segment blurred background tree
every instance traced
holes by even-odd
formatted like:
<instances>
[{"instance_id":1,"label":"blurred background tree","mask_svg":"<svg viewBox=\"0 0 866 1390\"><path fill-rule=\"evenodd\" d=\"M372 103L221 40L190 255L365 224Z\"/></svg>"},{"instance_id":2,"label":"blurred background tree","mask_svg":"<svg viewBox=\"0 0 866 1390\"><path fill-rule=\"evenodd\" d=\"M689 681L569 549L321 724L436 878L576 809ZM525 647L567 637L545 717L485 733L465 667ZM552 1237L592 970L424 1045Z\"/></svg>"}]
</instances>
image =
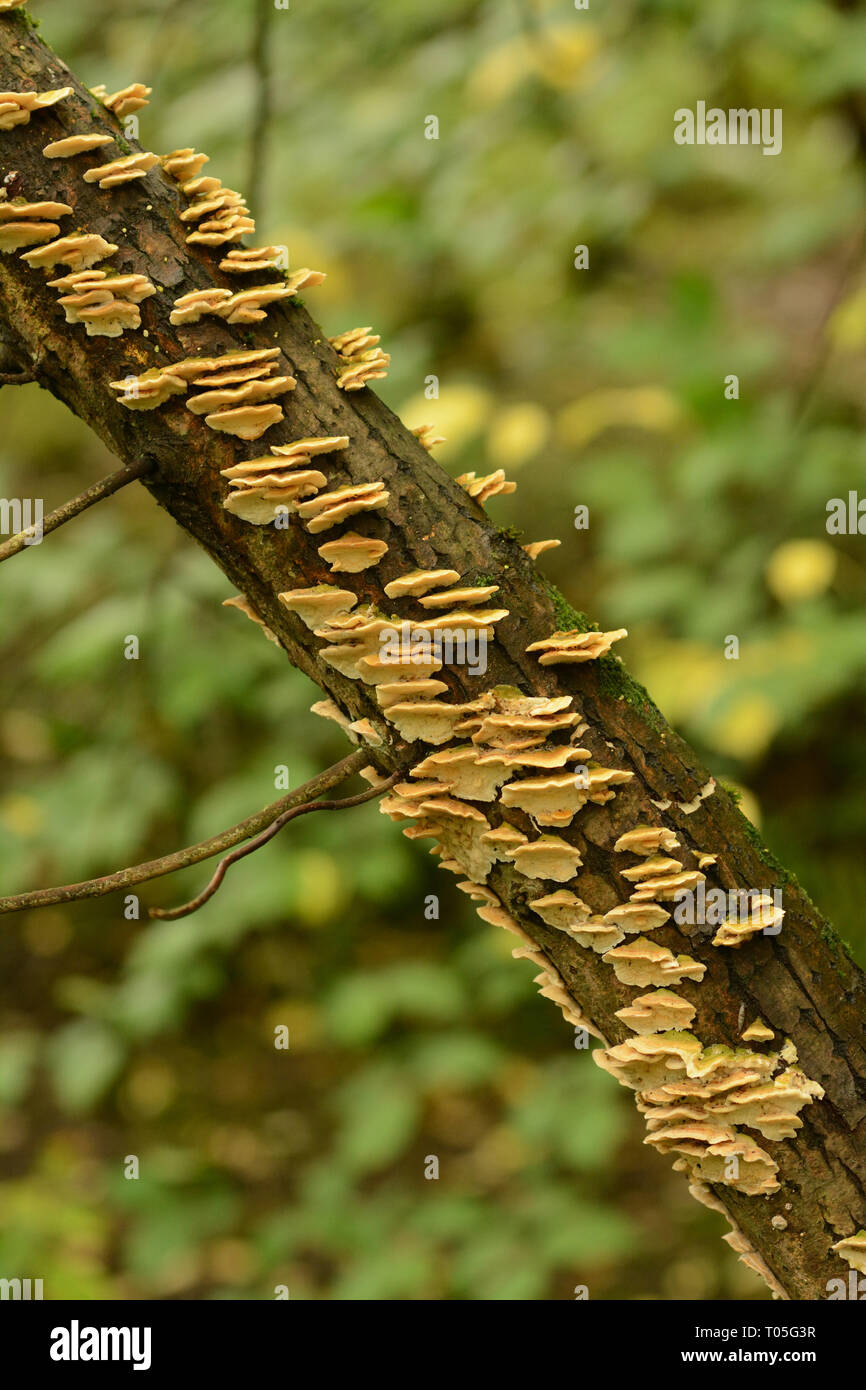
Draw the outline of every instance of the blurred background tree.
<instances>
[{"instance_id":1,"label":"blurred background tree","mask_svg":"<svg viewBox=\"0 0 866 1390\"><path fill-rule=\"evenodd\" d=\"M861 537L826 534L826 502L860 487L866 460L860 405L866 361L863 147L858 88L866 62L866 13L822 0L630 0L577 12L569 0L376 0L278 8L248 0L40 0L45 37L92 84L152 83L141 139L157 152L193 143L230 186L258 188L258 241L287 244L292 262L329 272L312 306L329 334L372 320L393 360L382 394L411 426L431 419L449 439L437 455L453 471L506 467L521 491L492 504L497 521L564 542L540 562L570 600L606 625L631 628L626 659L672 721L702 753L864 961L866 715L866 567ZM0 1274L43 1277L48 1298L270 1298L281 1283L298 1299L478 1299L621 1298L765 1298L766 1290L718 1241L724 1222L691 1201L664 1161L646 1151L632 1101L594 1067L497 931L480 923L452 882L369 807L300 823L236 871L203 914L179 922L147 923L145 904L174 902L203 883L202 870L146 887L139 921L114 897L6 920L0 938ZM307 711L317 692L222 601L229 585L140 490L131 489L5 568L0 576L0 872L4 893L102 872L208 835L273 799L277 765L297 784L346 752L341 735ZM34 386L1 393L0 494L61 501L114 466L92 434ZM696 103L784 109L784 152L674 145L673 111ZM126 634L140 635L140 660L122 659ZM729 373L740 377L740 400L723 395ZM279 1025L290 1031L289 1051L273 1048ZM128 1155L141 1160L138 1180L123 1176ZM424 1178L428 1155L439 1157L439 1180Z\"/></svg>"}]
</instances>

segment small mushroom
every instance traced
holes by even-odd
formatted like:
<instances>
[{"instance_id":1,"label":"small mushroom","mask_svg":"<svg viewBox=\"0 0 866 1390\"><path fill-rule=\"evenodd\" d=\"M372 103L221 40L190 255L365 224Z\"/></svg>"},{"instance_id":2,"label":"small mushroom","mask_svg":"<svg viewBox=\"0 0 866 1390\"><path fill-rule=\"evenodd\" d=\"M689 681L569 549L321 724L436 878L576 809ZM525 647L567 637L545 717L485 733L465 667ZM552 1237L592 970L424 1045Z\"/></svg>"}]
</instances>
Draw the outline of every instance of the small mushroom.
<instances>
[{"instance_id":1,"label":"small mushroom","mask_svg":"<svg viewBox=\"0 0 866 1390\"><path fill-rule=\"evenodd\" d=\"M415 700L429 700L449 689L446 683L440 680L429 679L411 679L376 685L375 689L377 701L382 709L387 710L392 704Z\"/></svg>"},{"instance_id":2,"label":"small mushroom","mask_svg":"<svg viewBox=\"0 0 866 1390\"><path fill-rule=\"evenodd\" d=\"M57 223L28 220L16 221L0 221L0 252L8 254L19 250L48 242L59 235L60 228Z\"/></svg>"},{"instance_id":3,"label":"small mushroom","mask_svg":"<svg viewBox=\"0 0 866 1390\"><path fill-rule=\"evenodd\" d=\"M170 323L176 326L198 322L205 313L214 313L218 306L232 297L231 291L220 287L213 286L205 289L190 292L174 301L174 306L169 318Z\"/></svg>"}]
</instances>

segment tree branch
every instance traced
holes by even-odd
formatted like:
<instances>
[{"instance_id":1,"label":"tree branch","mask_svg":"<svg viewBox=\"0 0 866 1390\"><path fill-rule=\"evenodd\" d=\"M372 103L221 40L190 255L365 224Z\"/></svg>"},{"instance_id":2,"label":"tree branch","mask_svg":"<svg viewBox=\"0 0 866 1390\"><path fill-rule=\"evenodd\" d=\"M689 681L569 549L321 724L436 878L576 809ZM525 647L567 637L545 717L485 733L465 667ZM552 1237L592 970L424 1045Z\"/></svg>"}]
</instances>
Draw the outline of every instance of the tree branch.
<instances>
[{"instance_id":1,"label":"tree branch","mask_svg":"<svg viewBox=\"0 0 866 1390\"><path fill-rule=\"evenodd\" d=\"M106 499L130 483L143 477L152 470L151 460L144 459L125 466L109 475L50 513L39 523L32 525L0 545L0 564L31 545L32 539L49 534L99 502Z\"/></svg>"},{"instance_id":2,"label":"tree branch","mask_svg":"<svg viewBox=\"0 0 866 1390\"><path fill-rule=\"evenodd\" d=\"M775 1032L774 1051L794 1048L805 1077L823 1087L824 1099L806 1107L791 1138L768 1143L779 1188L760 1202L728 1175L712 1179L713 1197L739 1226L740 1249L758 1251L780 1286L793 1298L824 1298L829 1279L848 1272L831 1246L866 1223L866 979L796 881L775 859L737 807L613 655L579 665L540 665L531 647L558 629L590 630L590 620L569 608L513 537L497 528L372 391L338 388L339 361L325 334L300 304L285 301L243 329L211 316L191 324L172 323L173 300L196 291L239 288L219 267L222 251L187 242L183 191L156 167L141 181L107 190L82 180L80 161L45 161L43 144L84 129L116 136L119 126L16 13L0 23L0 87L10 90L65 84L73 95L1 136L27 198L64 201L74 208L74 225L117 245L111 268L146 275L164 289L141 304L142 331L94 343L64 319L45 277L17 256L0 256L0 328L24 362L45 351L39 382L66 403L127 464L147 456L156 466L141 483L180 526L210 554L297 667L319 685L368 741L367 758L385 778L431 754L430 742L403 734L397 706L380 704L373 681L346 675L323 653L323 639L280 599L288 586L307 590L335 584L317 532L295 511L284 528L244 522L227 510L223 471L269 448L325 436L347 436L348 448L320 457L329 490L381 483L388 506L352 515L352 528L384 544L378 564L340 578L369 632L366 613L415 626L430 613L392 583L415 569L454 570L463 586L496 586L497 620L483 671L456 660L443 663L436 712L512 687L525 696L550 698L580 719L580 742L595 765L628 775L613 797L583 806L566 825L553 821L575 863L567 888L599 918L630 900L617 837L647 822L672 834L687 879L703 859L707 887L719 891L772 889L781 896L785 926L779 936L757 935L735 949L716 944L704 927L678 923L670 913L652 930L651 949L691 958L692 974L676 986L701 1048L742 1049L743 1020L761 1017ZM569 1000L615 1045L635 1039L621 1013L634 1005L636 988L572 932L551 928L531 904L561 882L520 869L516 852L479 851L481 822L540 853L538 824L503 792L477 805L450 795L425 803L447 867L457 866L499 905L483 910L520 931L554 983L552 997ZM173 398L157 409L132 413L110 391L109 382L188 358L275 347L297 385L285 399L284 417L247 450ZM563 752L555 735L548 753Z\"/></svg>"},{"instance_id":3,"label":"tree branch","mask_svg":"<svg viewBox=\"0 0 866 1390\"><path fill-rule=\"evenodd\" d=\"M130 888L202 862L255 835L291 810L329 790L358 771L369 762L369 755L361 750L350 755L277 801L247 819L209 839L159 858L120 870L110 875L65 886L36 890L0 899L0 915L91 898Z\"/></svg>"},{"instance_id":4,"label":"tree branch","mask_svg":"<svg viewBox=\"0 0 866 1390\"><path fill-rule=\"evenodd\" d=\"M149 909L149 917L173 920L189 915L200 909L218 890L229 868L235 863L260 849L291 821L301 815L324 810L330 811L346 809L362 804L380 796L395 784L402 774L398 771L384 782L354 796L339 800L310 801L286 810L267 828L251 841L222 859L206 888L192 900L173 909Z\"/></svg>"}]
</instances>

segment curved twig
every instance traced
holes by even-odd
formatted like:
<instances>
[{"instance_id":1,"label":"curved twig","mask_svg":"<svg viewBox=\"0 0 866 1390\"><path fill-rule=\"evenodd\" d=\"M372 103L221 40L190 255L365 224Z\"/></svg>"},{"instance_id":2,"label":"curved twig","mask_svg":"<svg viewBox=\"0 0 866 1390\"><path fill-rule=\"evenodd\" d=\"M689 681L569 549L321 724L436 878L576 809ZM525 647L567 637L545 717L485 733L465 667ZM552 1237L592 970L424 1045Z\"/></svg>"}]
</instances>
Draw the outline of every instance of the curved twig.
<instances>
[{"instance_id":1,"label":"curved twig","mask_svg":"<svg viewBox=\"0 0 866 1390\"><path fill-rule=\"evenodd\" d=\"M388 780L352 797L337 800L311 801L285 811L268 827L251 841L222 859L210 881L203 891L190 901L173 909L150 909L149 917L167 920L174 920L191 914L204 905L218 890L230 866L262 847L292 820L301 815L317 811L347 809L371 800L388 790L403 774L398 770Z\"/></svg>"},{"instance_id":2,"label":"curved twig","mask_svg":"<svg viewBox=\"0 0 866 1390\"><path fill-rule=\"evenodd\" d=\"M9 913L101 896L164 876L208 859L255 835L291 807L304 803L337 785L369 763L369 754L360 750L350 755L301 786L244 821L210 839L159 858L120 870L110 875L65 886L36 890L0 899L0 914Z\"/></svg>"}]
</instances>

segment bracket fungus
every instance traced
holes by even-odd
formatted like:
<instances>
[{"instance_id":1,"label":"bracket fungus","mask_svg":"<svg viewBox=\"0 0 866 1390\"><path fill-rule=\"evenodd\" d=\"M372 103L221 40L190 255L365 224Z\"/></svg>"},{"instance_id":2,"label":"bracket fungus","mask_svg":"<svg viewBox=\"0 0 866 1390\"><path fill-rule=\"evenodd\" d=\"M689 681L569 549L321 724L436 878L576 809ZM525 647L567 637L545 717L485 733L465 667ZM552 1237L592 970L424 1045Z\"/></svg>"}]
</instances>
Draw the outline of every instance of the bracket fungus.
<instances>
[{"instance_id":1,"label":"bracket fungus","mask_svg":"<svg viewBox=\"0 0 866 1390\"><path fill-rule=\"evenodd\" d=\"M262 273L281 268L285 255L285 247L271 245L262 247L244 248L237 247L230 250L219 263L219 269L228 274L241 274Z\"/></svg>"},{"instance_id":2,"label":"bracket fungus","mask_svg":"<svg viewBox=\"0 0 866 1390\"><path fill-rule=\"evenodd\" d=\"M25 198L9 200L3 188L0 192L0 251L8 253L52 241L60 232L59 224L52 219L70 215L73 209L65 203L50 201L28 202Z\"/></svg>"},{"instance_id":3,"label":"bracket fungus","mask_svg":"<svg viewBox=\"0 0 866 1390\"><path fill-rule=\"evenodd\" d=\"M10 130L19 125L28 124L32 114L49 108L72 95L73 91L72 87L66 86L40 93L31 91L17 92L0 92L0 131Z\"/></svg>"},{"instance_id":4,"label":"bracket fungus","mask_svg":"<svg viewBox=\"0 0 866 1390\"><path fill-rule=\"evenodd\" d=\"M152 93L152 88L138 81L108 95L104 83L90 90L102 103L105 108L109 110L120 120L142 109L149 104L148 99Z\"/></svg>"},{"instance_id":5,"label":"bracket fungus","mask_svg":"<svg viewBox=\"0 0 866 1390\"><path fill-rule=\"evenodd\" d=\"M452 604L461 604L472 605L484 602L500 590L498 585L487 585L474 587L453 588L419 597L418 601L421 606L428 609L442 609Z\"/></svg>"},{"instance_id":6,"label":"bracket fungus","mask_svg":"<svg viewBox=\"0 0 866 1390\"><path fill-rule=\"evenodd\" d=\"M687 1001L672 991L659 989L635 998L629 1005L615 1012L616 1016L637 1034L644 1035L671 1030L689 1029L696 1014L696 1009Z\"/></svg>"},{"instance_id":7,"label":"bracket fungus","mask_svg":"<svg viewBox=\"0 0 866 1390\"><path fill-rule=\"evenodd\" d=\"M547 925L555 929L567 932L580 925L592 916L591 908L577 896L568 890L558 890L553 893L529 900L529 905L534 913Z\"/></svg>"},{"instance_id":8,"label":"bracket fungus","mask_svg":"<svg viewBox=\"0 0 866 1390\"><path fill-rule=\"evenodd\" d=\"M413 596L419 596L437 588L452 584L460 578L457 571L446 569L439 570L419 570L411 571L385 585L384 592L386 596L394 598Z\"/></svg>"},{"instance_id":9,"label":"bracket fungus","mask_svg":"<svg viewBox=\"0 0 866 1390\"><path fill-rule=\"evenodd\" d=\"M773 898L764 893L750 900L748 917L723 922L713 938L713 945L738 948L755 935L779 926L785 915L784 910L775 906Z\"/></svg>"},{"instance_id":10,"label":"bracket fungus","mask_svg":"<svg viewBox=\"0 0 866 1390\"><path fill-rule=\"evenodd\" d=\"M635 902L660 900L664 901L675 900L685 892L689 892L696 888L698 884L705 881L705 875L698 871L681 870L681 872L668 873L641 881L636 891L631 896L631 901Z\"/></svg>"},{"instance_id":11,"label":"bracket fungus","mask_svg":"<svg viewBox=\"0 0 866 1390\"><path fill-rule=\"evenodd\" d=\"M435 425L429 424L424 424L414 428L411 432L414 434L424 448L429 452L439 444L446 442L446 437L437 434Z\"/></svg>"},{"instance_id":12,"label":"bracket fungus","mask_svg":"<svg viewBox=\"0 0 866 1390\"><path fill-rule=\"evenodd\" d=\"M281 645L278 638L256 612L244 595L237 595L223 601L222 607L236 608L243 613L261 629L268 640L277 646Z\"/></svg>"},{"instance_id":13,"label":"bracket fungus","mask_svg":"<svg viewBox=\"0 0 866 1390\"><path fill-rule=\"evenodd\" d=\"M756 1018L746 1029L740 1036L742 1041L748 1042L759 1041L770 1041L774 1039L775 1035L774 1031L765 1024L761 1018Z\"/></svg>"},{"instance_id":14,"label":"bracket fungus","mask_svg":"<svg viewBox=\"0 0 866 1390\"><path fill-rule=\"evenodd\" d=\"M482 506L489 498L501 494L510 494L516 491L516 483L506 479L504 470L499 469L490 474L477 477L474 471L463 474L456 478L457 483L465 490L470 497Z\"/></svg>"},{"instance_id":15,"label":"bracket fungus","mask_svg":"<svg viewBox=\"0 0 866 1390\"><path fill-rule=\"evenodd\" d=\"M444 682L433 678L419 679L409 677L404 680L397 680L386 683L380 683L375 686L375 693L378 704L384 711L392 705L406 701L432 699L437 695L447 692L449 686Z\"/></svg>"},{"instance_id":16,"label":"bracket fungus","mask_svg":"<svg viewBox=\"0 0 866 1390\"><path fill-rule=\"evenodd\" d=\"M528 837L516 828L507 822L503 823L485 833L483 840L492 855L494 862L512 862L514 850L528 842Z\"/></svg>"},{"instance_id":17,"label":"bracket fungus","mask_svg":"<svg viewBox=\"0 0 866 1390\"><path fill-rule=\"evenodd\" d=\"M454 746L429 755L410 772L411 777L435 776L446 782L454 795L471 800L486 801L495 800L500 786L509 773L502 769L488 769L480 765L478 749L471 744Z\"/></svg>"},{"instance_id":18,"label":"bracket fungus","mask_svg":"<svg viewBox=\"0 0 866 1390\"><path fill-rule=\"evenodd\" d=\"M615 907L604 914L604 920L619 927L624 933L640 933L658 928L670 919L670 914L654 902L638 903L629 902Z\"/></svg>"},{"instance_id":19,"label":"bracket fungus","mask_svg":"<svg viewBox=\"0 0 866 1390\"><path fill-rule=\"evenodd\" d=\"M219 411L205 416L205 422L212 430L233 435L247 441L254 441L274 425L281 422L284 417L281 407L274 404L265 405L248 405Z\"/></svg>"},{"instance_id":20,"label":"bracket fungus","mask_svg":"<svg viewBox=\"0 0 866 1390\"><path fill-rule=\"evenodd\" d=\"M42 151L44 158L70 158L105 146L114 143L113 137L104 134L78 133L47 144Z\"/></svg>"},{"instance_id":21,"label":"bracket fungus","mask_svg":"<svg viewBox=\"0 0 866 1390\"><path fill-rule=\"evenodd\" d=\"M391 497L381 481L367 483L350 484L319 496L299 506L297 510L310 534L317 534L329 529L347 518L360 512L386 508Z\"/></svg>"},{"instance_id":22,"label":"bracket fungus","mask_svg":"<svg viewBox=\"0 0 866 1390\"><path fill-rule=\"evenodd\" d=\"M866 1275L866 1230L861 1228L854 1235L846 1237L830 1246L853 1269Z\"/></svg>"},{"instance_id":23,"label":"bracket fungus","mask_svg":"<svg viewBox=\"0 0 866 1390\"><path fill-rule=\"evenodd\" d=\"M278 598L285 608L294 613L312 630L320 623L329 621L349 611L356 605L357 597L353 592L326 584L322 584L311 588L293 590L278 594Z\"/></svg>"},{"instance_id":24,"label":"bracket fungus","mask_svg":"<svg viewBox=\"0 0 866 1390\"><path fill-rule=\"evenodd\" d=\"M549 539L523 545L522 549L532 560L536 560L540 555L553 548L558 548L561 544L560 539Z\"/></svg>"},{"instance_id":25,"label":"bracket fungus","mask_svg":"<svg viewBox=\"0 0 866 1390\"><path fill-rule=\"evenodd\" d=\"M345 391L356 391L362 389L371 381L386 378L391 356L376 347L358 357L347 359L341 355L340 361L344 364L337 378L337 387Z\"/></svg>"},{"instance_id":26,"label":"bracket fungus","mask_svg":"<svg viewBox=\"0 0 866 1390\"><path fill-rule=\"evenodd\" d=\"M135 329L140 326L141 318L138 306L143 300L155 294L155 288L144 275L111 273L96 269L90 269L73 273L48 282L50 286L62 291L58 301L64 311L67 324L85 324L87 336L116 337L128 329Z\"/></svg>"},{"instance_id":27,"label":"bracket fungus","mask_svg":"<svg viewBox=\"0 0 866 1390\"><path fill-rule=\"evenodd\" d=\"M609 652L612 645L628 635L626 628L607 632L582 632L576 629L568 631L556 631L548 638L530 644L525 650L529 653L539 652L538 663L543 666L559 664L578 664L597 659Z\"/></svg>"},{"instance_id":28,"label":"bracket fungus","mask_svg":"<svg viewBox=\"0 0 866 1390\"><path fill-rule=\"evenodd\" d=\"M661 850L669 852L681 846L674 832L664 827L653 827L646 825L640 825L618 837L613 847L614 852L629 851L639 855L651 855Z\"/></svg>"},{"instance_id":29,"label":"bracket fungus","mask_svg":"<svg viewBox=\"0 0 866 1390\"><path fill-rule=\"evenodd\" d=\"M538 825L569 825L577 812L589 802L604 804L612 799L615 794L609 787L608 783L621 784L633 779L631 772L599 768L589 764L585 778L576 778L572 771L512 781L503 790L502 805L516 807L532 817Z\"/></svg>"},{"instance_id":30,"label":"bracket fungus","mask_svg":"<svg viewBox=\"0 0 866 1390\"><path fill-rule=\"evenodd\" d=\"M522 875L534 879L548 879L558 882L565 882L574 877L576 870L582 863L581 852L558 836L542 835L515 848L509 853L509 857Z\"/></svg>"},{"instance_id":31,"label":"bracket fungus","mask_svg":"<svg viewBox=\"0 0 866 1390\"><path fill-rule=\"evenodd\" d=\"M32 266L50 272L60 263L75 271L89 269L100 261L107 259L115 254L119 248L96 233L77 233L66 236L23 254L22 259Z\"/></svg>"},{"instance_id":32,"label":"bracket fungus","mask_svg":"<svg viewBox=\"0 0 866 1390\"><path fill-rule=\"evenodd\" d=\"M644 987L679 983L686 978L701 980L707 967L685 955L676 956L667 948L644 937L640 936L607 952L604 958L606 963L612 964L617 978L621 983Z\"/></svg>"},{"instance_id":33,"label":"bracket fungus","mask_svg":"<svg viewBox=\"0 0 866 1390\"><path fill-rule=\"evenodd\" d=\"M378 563L388 551L388 544L376 539L365 537L350 531L335 540L323 543L318 549L318 555L330 565L332 573L338 572L355 573L362 571Z\"/></svg>"},{"instance_id":34,"label":"bracket fungus","mask_svg":"<svg viewBox=\"0 0 866 1390\"><path fill-rule=\"evenodd\" d=\"M86 171L83 176L85 182L98 184L101 189L108 189L141 179L159 162L157 156L150 152L143 152L120 157L108 163L96 166Z\"/></svg>"},{"instance_id":35,"label":"bracket fungus","mask_svg":"<svg viewBox=\"0 0 866 1390\"><path fill-rule=\"evenodd\" d=\"M209 156L197 152L191 147L184 147L170 152L162 157L160 161L165 172L179 183L185 184L198 176L205 163L209 162Z\"/></svg>"}]
</instances>

